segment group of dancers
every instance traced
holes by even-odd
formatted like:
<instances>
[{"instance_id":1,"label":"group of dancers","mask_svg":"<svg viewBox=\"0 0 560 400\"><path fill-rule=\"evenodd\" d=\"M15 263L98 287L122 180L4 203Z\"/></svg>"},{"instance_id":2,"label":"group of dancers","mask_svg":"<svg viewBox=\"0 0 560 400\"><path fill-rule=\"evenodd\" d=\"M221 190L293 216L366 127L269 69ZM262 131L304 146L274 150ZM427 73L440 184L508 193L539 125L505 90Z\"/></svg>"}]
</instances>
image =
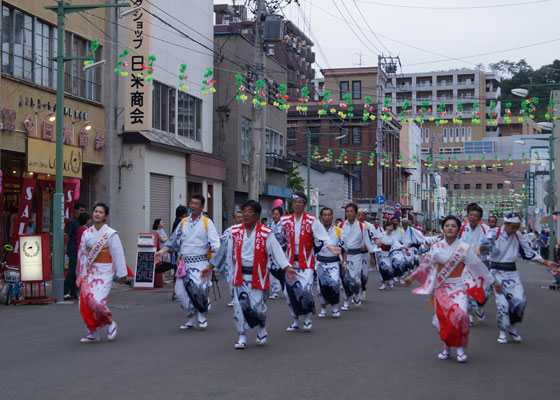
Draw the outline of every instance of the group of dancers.
<instances>
[{"instance_id":1,"label":"group of dancers","mask_svg":"<svg viewBox=\"0 0 560 400\"><path fill-rule=\"evenodd\" d=\"M175 292L187 320L179 329L206 329L212 271L216 269L229 285L232 297L233 317L238 336L234 349L247 349L247 332L257 327L256 344L262 346L268 341L266 299L283 291L293 320L286 331L312 331L311 315L315 314L314 286L318 286L318 296L321 309L317 316L321 318L327 317L330 305L332 318L340 318L340 311L349 310L350 306L360 307L366 295L367 280L371 268L376 264L382 281L381 290L386 290L398 282L408 286L416 279L422 285L413 292L431 295L435 310L433 321L444 344L443 350L438 356L442 359L449 359L452 346L457 348L457 361L464 362L468 359L465 352L471 322L468 313L475 313L479 319L484 319L483 305L494 288L498 310L499 343L507 343L508 335L515 341L522 341L513 324L521 321L526 301L515 263L518 257L545 265L558 272L557 264L544 260L532 250L523 237L517 234L521 221L517 214L508 214L504 219L504 226L491 229L481 222L483 211L476 203L469 206L467 220L463 222L451 215L442 221L443 237L425 236L405 219L392 218L382 229L378 220L371 224L365 220L366 212L352 202L345 207L346 220L339 226L333 225L333 210L327 207L322 209L319 218L305 212L307 201L305 194L297 192L292 195L293 214L285 215L279 209L271 227L260 224L262 206L252 199L244 203L236 224L219 236L212 221L203 214L205 199L201 194L193 194L189 204L191 215L183 219L164 245L154 256L158 264L167 251L177 252L180 261L176 273ZM109 339L114 339L118 330L106 303L111 281L108 277L114 273L121 278L126 275L126 266L118 235L104 223L109 208L103 205L94 207L94 226L85 232L78 258L78 283L81 287L79 307L89 332L82 342L99 341L99 328L108 325ZM420 255L422 248L430 249L420 265ZM343 305L338 309L342 291Z\"/></svg>"}]
</instances>

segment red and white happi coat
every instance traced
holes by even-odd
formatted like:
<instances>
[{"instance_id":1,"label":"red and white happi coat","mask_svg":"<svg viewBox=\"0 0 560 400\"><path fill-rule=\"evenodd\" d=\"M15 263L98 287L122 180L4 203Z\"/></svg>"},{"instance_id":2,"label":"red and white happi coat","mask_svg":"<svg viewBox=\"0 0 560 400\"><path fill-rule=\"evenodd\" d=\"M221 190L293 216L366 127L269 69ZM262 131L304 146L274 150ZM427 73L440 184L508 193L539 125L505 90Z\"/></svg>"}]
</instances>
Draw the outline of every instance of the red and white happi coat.
<instances>
[{"instance_id":1,"label":"red and white happi coat","mask_svg":"<svg viewBox=\"0 0 560 400\"><path fill-rule=\"evenodd\" d=\"M254 289L263 290L269 289L269 282L268 255L266 247L267 237L273 230L259 223L257 223L256 227L254 247L254 256L251 287ZM240 224L232 227L233 253L233 261L234 265L233 278L233 286L243 286L242 269L242 252L245 229L245 224Z\"/></svg>"},{"instance_id":2,"label":"red and white happi coat","mask_svg":"<svg viewBox=\"0 0 560 400\"><path fill-rule=\"evenodd\" d=\"M312 227L312 225L316 218L315 216L308 214L304 212L302 216L300 232L297 233L299 235L298 262L299 269L315 269L314 242ZM289 214L281 218L285 241L287 245L286 248L286 256L292 266L294 264L296 251L295 250L296 245L295 238L296 233L295 231L296 224L294 214Z\"/></svg>"}]
</instances>

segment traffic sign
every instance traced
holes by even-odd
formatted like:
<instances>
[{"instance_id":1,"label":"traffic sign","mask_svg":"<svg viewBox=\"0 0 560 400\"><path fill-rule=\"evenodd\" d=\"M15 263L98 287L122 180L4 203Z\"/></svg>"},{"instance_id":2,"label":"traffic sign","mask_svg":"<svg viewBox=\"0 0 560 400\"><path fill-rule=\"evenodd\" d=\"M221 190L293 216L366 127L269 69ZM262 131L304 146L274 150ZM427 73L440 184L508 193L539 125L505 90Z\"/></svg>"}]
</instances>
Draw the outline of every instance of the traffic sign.
<instances>
[{"instance_id":1,"label":"traffic sign","mask_svg":"<svg viewBox=\"0 0 560 400\"><path fill-rule=\"evenodd\" d=\"M376 203L380 205L384 205L386 201L385 197L381 195L380 195L376 197Z\"/></svg>"},{"instance_id":2,"label":"traffic sign","mask_svg":"<svg viewBox=\"0 0 560 400\"><path fill-rule=\"evenodd\" d=\"M398 210L394 212L394 217L401 217L401 211L398 211Z\"/></svg>"},{"instance_id":3,"label":"traffic sign","mask_svg":"<svg viewBox=\"0 0 560 400\"><path fill-rule=\"evenodd\" d=\"M401 204L397 202L397 203L394 204L394 208L397 210L400 210L402 206Z\"/></svg>"}]
</instances>

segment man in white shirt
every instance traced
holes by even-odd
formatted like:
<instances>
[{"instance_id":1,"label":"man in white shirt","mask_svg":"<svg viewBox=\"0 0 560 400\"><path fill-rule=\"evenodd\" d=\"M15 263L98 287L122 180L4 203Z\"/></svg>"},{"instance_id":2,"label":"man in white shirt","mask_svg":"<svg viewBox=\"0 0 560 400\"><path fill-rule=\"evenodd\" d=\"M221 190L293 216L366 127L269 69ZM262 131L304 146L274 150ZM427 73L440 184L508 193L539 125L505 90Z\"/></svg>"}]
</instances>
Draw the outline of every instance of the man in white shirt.
<instances>
[{"instance_id":1,"label":"man in white shirt","mask_svg":"<svg viewBox=\"0 0 560 400\"><path fill-rule=\"evenodd\" d=\"M232 283L234 298L233 296L234 320L239 337L234 349L245 349L247 345L246 332L258 326L256 344L262 346L267 342L266 320L267 314L266 301L270 285L269 281L271 268L279 268L286 272L289 281L295 280L295 274L283 252L271 229L258 222L261 214L262 208L260 204L253 200L249 200L243 204L243 223L231 227L225 241L206 267L202 272L202 278L208 278L213 268L218 267L222 273L230 275L227 280ZM234 268L227 268L229 264Z\"/></svg>"},{"instance_id":2,"label":"man in white shirt","mask_svg":"<svg viewBox=\"0 0 560 400\"><path fill-rule=\"evenodd\" d=\"M198 327L205 330L208 326L205 315L208 310L209 301L208 297L210 281L201 277L201 272L207 265L209 250L216 252L220 246L220 239L212 221L202 214L204 208L205 200L201 194L193 194L189 206L191 212L190 216L182 220L162 248L155 255L156 264L160 261L164 253L170 250L178 253L181 261L176 273L177 279L175 285L175 293L188 320L185 324L181 325L180 329L186 330L192 328L196 325L195 314L198 313Z\"/></svg>"},{"instance_id":3,"label":"man in white shirt","mask_svg":"<svg viewBox=\"0 0 560 400\"><path fill-rule=\"evenodd\" d=\"M490 230L488 226L482 222L483 210L477 203L471 203L466 207L467 214L467 218L463 223L459 231L458 238L467 243L474 249L475 249L479 246ZM485 319L485 313L483 309L483 304L478 304L474 298L469 296L469 302L468 307L470 324L473 325L474 319L472 313L476 314L477 318L481 321ZM486 299L491 294L491 290L486 293ZM482 261L486 261L486 259L482 259Z\"/></svg>"},{"instance_id":4,"label":"man in white shirt","mask_svg":"<svg viewBox=\"0 0 560 400\"><path fill-rule=\"evenodd\" d=\"M522 284L517 271L515 262L520 257L526 260L547 266L552 271L559 272L558 264L552 261L544 260L539 254L532 250L525 238L517 232L521 223L521 217L513 212L504 217L504 226L490 230L477 250L477 255L484 254L489 254L490 260L490 271L496 280L501 283L503 292L502 294L495 293L498 311L497 316L497 323L500 330L497 342L502 343L508 343L508 333L515 342L520 342L522 339L514 326L517 322L521 322L527 302Z\"/></svg>"},{"instance_id":5,"label":"man in white shirt","mask_svg":"<svg viewBox=\"0 0 560 400\"><path fill-rule=\"evenodd\" d=\"M300 327L299 316L303 315L304 319L303 331L308 331L312 330L311 314L315 312L313 289L313 281L315 266L315 247L321 248L325 246L335 255L340 254L340 249L333 245L324 227L316 217L304 212L307 202L307 196L300 192L294 192L292 196L292 202L293 214L286 215L281 218L282 228L286 250L286 256L296 272L296 279L291 282L286 282L285 294L294 322L287 328L288 332L298 331Z\"/></svg>"},{"instance_id":6,"label":"man in white shirt","mask_svg":"<svg viewBox=\"0 0 560 400\"><path fill-rule=\"evenodd\" d=\"M363 257L362 252L364 248L372 260L374 249L372 239L380 246L379 235L375 232L371 231L372 237L370 239L370 232L367 226L357 219L358 207L355 203L349 203L345 209L346 219L343 223L341 233L341 246L344 250L343 257L343 265L344 275L343 279L344 295L344 304L342 308L343 312L349 310L349 301L351 297L356 307L360 307L362 299L359 292L362 288L362 273Z\"/></svg>"}]
</instances>

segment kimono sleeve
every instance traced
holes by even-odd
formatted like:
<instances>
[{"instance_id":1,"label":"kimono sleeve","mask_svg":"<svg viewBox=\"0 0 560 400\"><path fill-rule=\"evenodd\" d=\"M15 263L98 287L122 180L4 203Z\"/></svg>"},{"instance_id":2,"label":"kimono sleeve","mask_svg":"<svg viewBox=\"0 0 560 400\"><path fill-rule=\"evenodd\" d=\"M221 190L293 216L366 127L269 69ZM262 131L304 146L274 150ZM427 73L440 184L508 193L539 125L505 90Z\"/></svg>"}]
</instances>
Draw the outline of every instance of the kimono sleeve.
<instances>
[{"instance_id":1,"label":"kimono sleeve","mask_svg":"<svg viewBox=\"0 0 560 400\"><path fill-rule=\"evenodd\" d=\"M516 235L519 241L519 252L522 258L529 261L535 262L539 261L543 259L537 252L533 251L527 239L524 235L518 235L516 232Z\"/></svg>"},{"instance_id":2,"label":"kimono sleeve","mask_svg":"<svg viewBox=\"0 0 560 400\"><path fill-rule=\"evenodd\" d=\"M215 226L212 220L209 219L207 224L208 230L207 234L209 245L210 249L211 247L212 252L216 252L220 246L220 238L217 233Z\"/></svg>"},{"instance_id":3,"label":"kimono sleeve","mask_svg":"<svg viewBox=\"0 0 560 400\"><path fill-rule=\"evenodd\" d=\"M432 270L434 270L436 264L435 257L435 253L439 250L440 244L435 244L429 252L425 257L423 261L420 265L411 275L412 278L418 281L423 284L425 283Z\"/></svg>"},{"instance_id":4,"label":"kimono sleeve","mask_svg":"<svg viewBox=\"0 0 560 400\"><path fill-rule=\"evenodd\" d=\"M164 244L164 246L168 247L171 251L178 254L181 246L182 230L181 224L178 224L175 230L172 234Z\"/></svg>"},{"instance_id":5,"label":"kimono sleeve","mask_svg":"<svg viewBox=\"0 0 560 400\"><path fill-rule=\"evenodd\" d=\"M224 233L220 238L220 243L218 251L214 253L212 257L209 261L209 263L220 271L220 273L225 273L228 264L227 261L227 256L232 257L232 254L228 254L229 245L232 240L232 236L231 229L227 229Z\"/></svg>"},{"instance_id":6,"label":"kimono sleeve","mask_svg":"<svg viewBox=\"0 0 560 400\"><path fill-rule=\"evenodd\" d=\"M281 267L279 268L284 269L291 266L290 263L286 257L284 252L281 247L274 235L268 235L266 243L267 252L272 259L273 263L271 265Z\"/></svg>"},{"instance_id":7,"label":"kimono sleeve","mask_svg":"<svg viewBox=\"0 0 560 400\"><path fill-rule=\"evenodd\" d=\"M324 227L317 218L312 223L312 229L313 237L316 242L322 242L322 247L332 245L332 243L328 234Z\"/></svg>"},{"instance_id":8,"label":"kimono sleeve","mask_svg":"<svg viewBox=\"0 0 560 400\"><path fill-rule=\"evenodd\" d=\"M475 276L483 278L486 286L488 286L494 282L494 277L490 273L488 269L484 263L478 258L471 247L467 252L464 259L465 264L467 269Z\"/></svg>"},{"instance_id":9,"label":"kimono sleeve","mask_svg":"<svg viewBox=\"0 0 560 400\"><path fill-rule=\"evenodd\" d=\"M372 253L376 250L375 249L372 242L373 238L373 232L365 226L364 227L362 231L362 236L363 242L368 252Z\"/></svg>"},{"instance_id":10,"label":"kimono sleeve","mask_svg":"<svg viewBox=\"0 0 560 400\"><path fill-rule=\"evenodd\" d=\"M108 245L112 260L113 265L113 269L116 275L120 278L128 275L126 260L124 252L119 236L115 233L110 237Z\"/></svg>"},{"instance_id":11,"label":"kimono sleeve","mask_svg":"<svg viewBox=\"0 0 560 400\"><path fill-rule=\"evenodd\" d=\"M486 237L482 240L480 244L481 252L485 254L489 253L491 251L495 244L498 231L498 228L493 228L487 233Z\"/></svg>"}]
</instances>

